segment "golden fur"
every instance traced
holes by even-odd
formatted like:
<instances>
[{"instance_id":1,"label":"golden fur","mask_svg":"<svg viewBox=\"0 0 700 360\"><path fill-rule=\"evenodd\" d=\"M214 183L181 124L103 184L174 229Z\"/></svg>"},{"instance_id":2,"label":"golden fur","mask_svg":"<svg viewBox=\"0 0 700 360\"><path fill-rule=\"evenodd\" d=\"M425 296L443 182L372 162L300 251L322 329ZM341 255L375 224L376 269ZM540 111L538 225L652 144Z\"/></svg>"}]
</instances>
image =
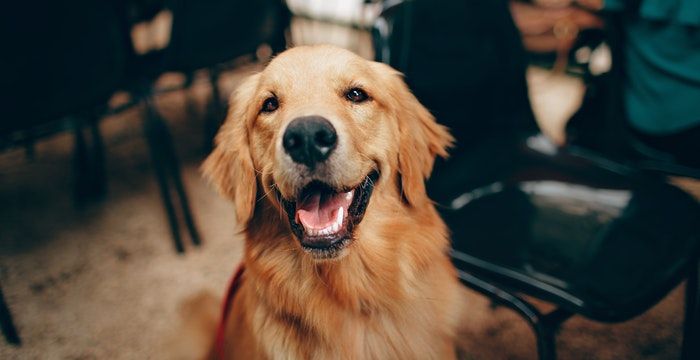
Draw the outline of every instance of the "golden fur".
<instances>
[{"instance_id":1,"label":"golden fur","mask_svg":"<svg viewBox=\"0 0 700 360\"><path fill-rule=\"evenodd\" d=\"M244 273L242 286L234 298L232 312L226 325L226 355L238 359L454 359L457 327L462 320L462 291L448 257L448 231L425 191L424 182L431 172L435 156L444 156L453 139L410 92L398 72L383 64L365 60L347 51L330 46L295 47L276 57L261 73L250 76L232 96L231 110L217 137L217 146L203 165L203 171L223 195L234 201L237 220L245 234ZM292 119L307 115L319 115L331 120L337 130L340 143L325 178L329 183L348 186L358 184L369 171L378 170L380 174L363 220L355 229L353 242L335 259L319 260L302 251L299 241L293 236L278 197L294 197L302 181L285 160L279 143L283 130ZM343 91L358 85L368 92L372 100L362 104L353 104L343 97ZM260 114L261 103L272 93L279 97L279 109L273 114Z\"/></svg>"}]
</instances>

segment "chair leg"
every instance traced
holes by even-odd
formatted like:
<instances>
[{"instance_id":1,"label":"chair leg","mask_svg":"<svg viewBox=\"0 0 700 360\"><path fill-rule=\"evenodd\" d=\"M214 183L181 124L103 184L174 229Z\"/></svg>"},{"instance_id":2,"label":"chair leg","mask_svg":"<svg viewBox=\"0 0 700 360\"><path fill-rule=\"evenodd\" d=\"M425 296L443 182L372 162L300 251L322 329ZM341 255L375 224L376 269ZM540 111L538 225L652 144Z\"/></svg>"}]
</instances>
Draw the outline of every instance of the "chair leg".
<instances>
[{"instance_id":1,"label":"chair leg","mask_svg":"<svg viewBox=\"0 0 700 360\"><path fill-rule=\"evenodd\" d=\"M174 243L175 248L178 253L184 253L184 247L181 237L177 218L173 204L169 188L166 170L164 145L165 138L169 136L162 120L152 107L151 101L146 99L146 113L144 117L144 131L149 148L156 177L158 182L162 200L164 204Z\"/></svg>"},{"instance_id":2,"label":"chair leg","mask_svg":"<svg viewBox=\"0 0 700 360\"><path fill-rule=\"evenodd\" d=\"M176 191L177 191L181 206L183 210L183 215L186 226L190 235L190 239L195 246L201 245L201 240L193 218L185 190L182 184L180 176L173 179Z\"/></svg>"},{"instance_id":3,"label":"chair leg","mask_svg":"<svg viewBox=\"0 0 700 360\"><path fill-rule=\"evenodd\" d=\"M551 329L543 324L533 324L533 328L535 332L537 344L538 359L543 360L552 360L556 359L556 350L555 329Z\"/></svg>"},{"instance_id":4,"label":"chair leg","mask_svg":"<svg viewBox=\"0 0 700 360\"><path fill-rule=\"evenodd\" d=\"M85 123L82 118L76 119L73 124L75 143L74 167L76 176L74 194L77 203L82 204L89 200L96 200L104 197L106 190L106 180L104 168L104 147L99 129L99 119L94 117L89 120L89 136L86 138L85 129Z\"/></svg>"},{"instance_id":5,"label":"chair leg","mask_svg":"<svg viewBox=\"0 0 700 360\"><path fill-rule=\"evenodd\" d=\"M166 210L177 252L180 253L184 252L184 247L180 233L179 223L172 197L173 192L179 200L181 213L193 244L199 246L201 242L190 208L189 203L182 180L180 168L169 131L166 124L157 112L151 99L146 99L147 114L144 118L144 127L160 188L161 194Z\"/></svg>"},{"instance_id":6,"label":"chair leg","mask_svg":"<svg viewBox=\"0 0 700 360\"><path fill-rule=\"evenodd\" d=\"M700 288L698 285L698 280L700 268L697 262L690 266L690 272L686 283L685 298L685 308L684 331L681 353L681 358L687 360L700 358L700 330L698 327L698 322L700 319L700 305L699 301L700 295Z\"/></svg>"},{"instance_id":7,"label":"chair leg","mask_svg":"<svg viewBox=\"0 0 700 360\"><path fill-rule=\"evenodd\" d=\"M164 140L167 150L165 154L167 157L166 166L168 166L174 189L179 200L183 218L193 244L197 246L201 244L201 242L192 214L185 188L182 182L181 172L178 160L172 144L172 140L170 136L166 136ZM167 134L167 128L164 124L164 130Z\"/></svg>"},{"instance_id":8,"label":"chair leg","mask_svg":"<svg viewBox=\"0 0 700 360\"><path fill-rule=\"evenodd\" d=\"M14 345L20 345L21 341L16 328L14 324L10 310L5 300L1 286L0 288L0 325L3 334L7 342Z\"/></svg>"},{"instance_id":9,"label":"chair leg","mask_svg":"<svg viewBox=\"0 0 700 360\"><path fill-rule=\"evenodd\" d=\"M539 360L552 360L556 359L556 333L560 325L574 314L564 309L559 308L547 314L542 314L532 305L523 299L497 287L464 271L458 270L458 275L462 283L471 288L489 297L493 302L505 305L513 310L526 320L531 325L536 337L538 356Z\"/></svg>"},{"instance_id":10,"label":"chair leg","mask_svg":"<svg viewBox=\"0 0 700 360\"><path fill-rule=\"evenodd\" d=\"M191 122L201 123L199 117L199 113L197 109L197 105L195 100L192 95L192 90L191 88L194 82L194 73L189 72L185 74L186 78L183 84L183 87L185 91L185 109L187 117Z\"/></svg>"},{"instance_id":11,"label":"chair leg","mask_svg":"<svg viewBox=\"0 0 700 360\"><path fill-rule=\"evenodd\" d=\"M556 333L562 323L571 317L574 314L562 308L558 308L544 315L540 315L538 322L532 325L536 333L539 359L556 359Z\"/></svg>"}]
</instances>

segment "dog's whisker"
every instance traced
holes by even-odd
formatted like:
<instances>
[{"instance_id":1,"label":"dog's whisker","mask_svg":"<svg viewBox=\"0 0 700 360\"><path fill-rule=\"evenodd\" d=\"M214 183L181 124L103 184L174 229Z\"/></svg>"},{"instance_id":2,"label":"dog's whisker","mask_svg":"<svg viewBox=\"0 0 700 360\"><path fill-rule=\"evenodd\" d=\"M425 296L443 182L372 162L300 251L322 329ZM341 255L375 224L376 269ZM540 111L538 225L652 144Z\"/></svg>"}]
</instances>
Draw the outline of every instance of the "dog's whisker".
<instances>
[{"instance_id":1,"label":"dog's whisker","mask_svg":"<svg viewBox=\"0 0 700 360\"><path fill-rule=\"evenodd\" d=\"M281 195L279 191L275 191L274 193L278 204L280 204L280 206L278 206L278 213L280 220L284 221L285 217L284 214L284 210L282 206L282 200ZM271 191L277 189L277 185L273 183L273 184L270 185Z\"/></svg>"},{"instance_id":2,"label":"dog's whisker","mask_svg":"<svg viewBox=\"0 0 700 360\"><path fill-rule=\"evenodd\" d=\"M274 191L274 189L270 188L272 189L270 189L263 194L263 196L262 196L258 199L256 203L259 202L265 198L269 196L270 192Z\"/></svg>"}]
</instances>

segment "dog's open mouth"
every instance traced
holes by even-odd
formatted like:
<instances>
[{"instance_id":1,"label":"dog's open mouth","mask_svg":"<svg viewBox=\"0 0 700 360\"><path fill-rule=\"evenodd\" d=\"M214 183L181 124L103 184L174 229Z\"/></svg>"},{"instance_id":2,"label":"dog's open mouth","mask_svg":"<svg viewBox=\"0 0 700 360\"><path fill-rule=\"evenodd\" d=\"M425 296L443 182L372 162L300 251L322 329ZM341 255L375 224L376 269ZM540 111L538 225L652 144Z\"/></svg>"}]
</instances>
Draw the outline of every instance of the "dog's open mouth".
<instances>
[{"instance_id":1,"label":"dog's open mouth","mask_svg":"<svg viewBox=\"0 0 700 360\"><path fill-rule=\"evenodd\" d=\"M299 197L292 201L283 199L282 203L288 216L292 231L299 240L303 249L318 259L326 259L334 257L351 242L354 228L362 219L372 193L374 185L379 176L378 172L373 171L363 179L361 183L353 188L341 189L335 189L324 183L317 181L310 182L300 193Z\"/></svg>"}]
</instances>

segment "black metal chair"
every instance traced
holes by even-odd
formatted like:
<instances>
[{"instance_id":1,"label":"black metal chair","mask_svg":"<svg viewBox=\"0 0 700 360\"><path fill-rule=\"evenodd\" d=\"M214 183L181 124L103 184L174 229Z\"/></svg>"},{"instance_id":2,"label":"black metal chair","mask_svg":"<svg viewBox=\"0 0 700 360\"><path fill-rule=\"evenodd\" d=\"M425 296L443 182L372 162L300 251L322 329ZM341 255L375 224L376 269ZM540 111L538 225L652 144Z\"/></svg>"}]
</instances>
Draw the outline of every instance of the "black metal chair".
<instances>
[{"instance_id":1,"label":"black metal chair","mask_svg":"<svg viewBox=\"0 0 700 360\"><path fill-rule=\"evenodd\" d=\"M37 139L56 132L71 129L75 136L75 193L78 204L87 200L101 198L106 192L104 151L99 125L100 118L105 114L118 112L139 103L142 85L131 76L134 55L123 2L109 2L97 5L89 1L72 2L69 6L60 6L48 0L37 4L17 4L13 11L4 12L8 20L3 21L3 35L9 40L8 53L12 54L2 66L9 81L9 89L13 89L15 96L4 108L8 110L0 126L0 147L26 145L31 156L32 143ZM172 228L177 228L168 180L172 179L177 194L184 194L176 158L167 128L160 118L146 116L144 128L164 203ZM114 109L109 109L106 103L115 91L125 87L133 91L135 101ZM194 238L200 242L184 195L181 198L185 218ZM174 232L173 237L179 252L183 249L178 232Z\"/></svg>"},{"instance_id":2,"label":"black metal chair","mask_svg":"<svg viewBox=\"0 0 700 360\"><path fill-rule=\"evenodd\" d=\"M155 88L155 82L164 72L180 72L186 75L185 87L189 86L194 71L207 68L212 89L209 113L205 122L205 150L210 149L213 138L224 116L218 84L219 75L226 63L241 56L254 54L261 44L268 43L275 52L285 48L285 31L289 22L289 13L282 2L274 0L250 2L246 1L211 0L201 1L174 0L163 2L164 7L172 11L173 20L170 41L166 48L139 56L132 55L129 68L130 90L145 105L144 126L172 233L177 251L183 253L184 247L180 230L179 218L183 219L193 245L199 245L200 241L181 178L179 165L167 124L160 115L154 103L154 95L180 88L161 89Z\"/></svg>"},{"instance_id":3,"label":"black metal chair","mask_svg":"<svg viewBox=\"0 0 700 360\"><path fill-rule=\"evenodd\" d=\"M475 186L450 199L442 213L453 234L452 258L460 271L460 278L471 287L516 310L530 322L536 333L540 359L555 359L554 335L559 326L575 313L604 323L625 321L646 312L686 278L686 326L682 353L689 360L697 343L697 299L698 253L700 249L700 208L697 201L679 189L631 168L596 157L581 149L557 149L541 135L532 135L517 142L495 140L471 158L455 159L453 175L457 172L472 172L462 178L474 182ZM557 310L543 314L521 297L521 292L557 305ZM480 165L505 169L500 174L479 173ZM433 187L445 180L438 174Z\"/></svg>"},{"instance_id":4,"label":"black metal chair","mask_svg":"<svg viewBox=\"0 0 700 360\"><path fill-rule=\"evenodd\" d=\"M173 13L173 24L170 43L163 53L164 66L167 70L188 73L204 68L209 69L209 78L212 88L211 108L205 122L205 151L210 151L213 143L213 139L225 115L225 108L221 106L221 98L218 82L223 63L245 55L255 55L260 45L268 44L273 54L286 49L286 31L289 25L291 14L282 0L247 1L243 0L208 0L202 1L180 0L169 0L167 5Z\"/></svg>"},{"instance_id":5,"label":"black metal chair","mask_svg":"<svg viewBox=\"0 0 700 360\"><path fill-rule=\"evenodd\" d=\"M3 13L2 31L6 56L2 63L3 76L12 95L3 97L3 108L5 112L0 123L0 148L25 145L31 156L34 139L71 128L76 137L76 179L75 194L78 201L103 196L105 189L102 143L98 127L99 118L106 108L106 103L123 79L125 62L125 42L118 26L118 20L109 4L93 4L88 1L77 1L63 7L49 1L30 4L14 4L12 10ZM86 137L85 127L89 129Z\"/></svg>"},{"instance_id":6,"label":"black metal chair","mask_svg":"<svg viewBox=\"0 0 700 360\"><path fill-rule=\"evenodd\" d=\"M24 3L14 3L11 11L3 11L1 24L5 57L1 65L6 92L13 94L2 98L3 115L0 124L0 148L25 145L31 155L32 143L38 138L61 131L72 130L76 138L75 159L76 174L75 191L76 199L81 202L90 198L100 197L105 191L103 149L97 121L105 109L107 101L123 80L125 64L125 42L121 34L117 18L109 3L89 1L85 0L59 4L51 1ZM12 320L9 309L0 290L0 324L7 341L14 344L20 344L20 338Z\"/></svg>"},{"instance_id":7,"label":"black metal chair","mask_svg":"<svg viewBox=\"0 0 700 360\"><path fill-rule=\"evenodd\" d=\"M682 354L685 359L698 358L698 256L700 249L700 204L681 190L664 182L663 176L617 162L583 147L556 147L537 131L527 100L524 75L525 57L505 1L400 1L390 3L381 16L375 33L378 58L400 68L418 97L444 123L452 128L458 142L450 160L437 165L428 186L453 234L452 258L465 285L514 310L530 323L536 335L539 358L556 359L555 334L561 324L575 314L604 322L624 321L643 313L686 279L686 308ZM543 314L521 295L528 295L555 304L555 311Z\"/></svg>"},{"instance_id":8,"label":"black metal chair","mask_svg":"<svg viewBox=\"0 0 700 360\"><path fill-rule=\"evenodd\" d=\"M145 106L144 129L177 251L184 252L173 196L179 200L185 224L195 245L200 241L188 204L172 139L166 123L158 114L153 102L155 79L165 71L182 71L190 73L197 69L216 65L246 53L254 53L260 42L268 42L276 50L284 48L284 31L289 20L285 8L279 0L260 3L221 1L173 1L171 5L175 14L171 47L156 56L137 57L133 50L129 35L128 8L125 2L97 2L84 0L63 4L49 1L13 4L12 11L3 11L0 34L4 41L3 47L8 55L2 59L3 76L13 97L2 97L3 116L0 125L0 149L24 144L31 156L34 140L65 130L71 130L75 133L76 200L99 197L105 193L104 154L98 121L103 114L117 112L142 102ZM20 338L12 320L11 313L0 289L0 325L7 342L19 344ZM109 109L106 104L112 94L122 87L132 92L133 101L116 109ZM218 88L214 87L214 102L219 103Z\"/></svg>"}]
</instances>

